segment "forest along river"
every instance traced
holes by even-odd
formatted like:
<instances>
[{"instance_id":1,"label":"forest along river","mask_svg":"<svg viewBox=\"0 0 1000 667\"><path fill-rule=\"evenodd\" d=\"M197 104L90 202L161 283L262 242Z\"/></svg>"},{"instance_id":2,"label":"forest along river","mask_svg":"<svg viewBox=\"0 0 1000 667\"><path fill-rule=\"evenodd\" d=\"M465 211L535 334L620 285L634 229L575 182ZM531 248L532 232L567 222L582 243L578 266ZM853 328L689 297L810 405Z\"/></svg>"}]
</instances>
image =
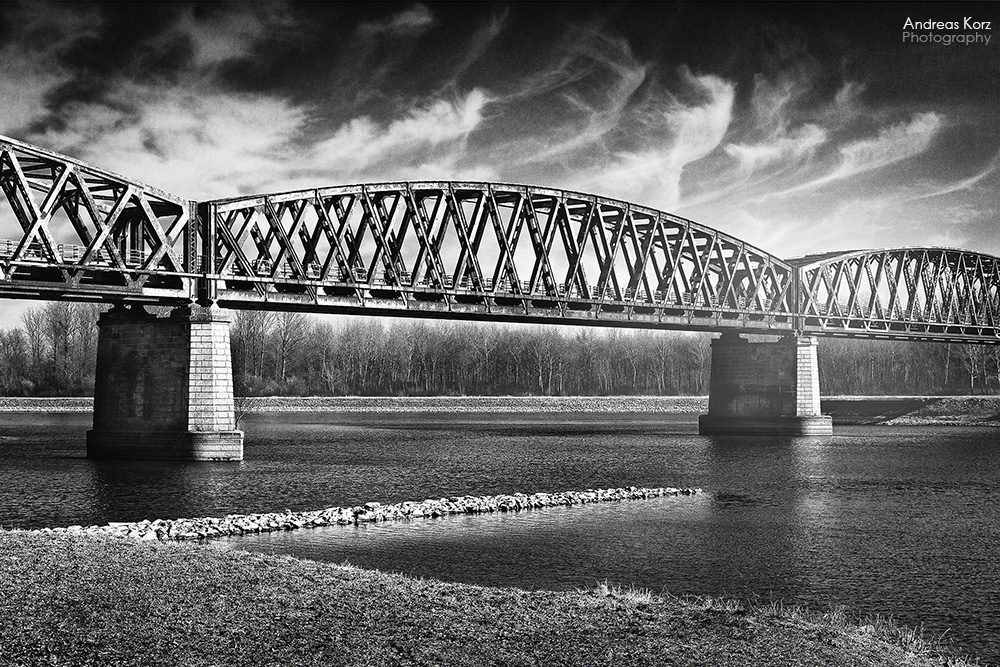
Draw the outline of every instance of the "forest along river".
<instances>
[{"instance_id":1,"label":"forest along river","mask_svg":"<svg viewBox=\"0 0 1000 667\"><path fill-rule=\"evenodd\" d=\"M1000 664L1000 577L996 577L1000 531L1000 431L984 427L838 427L834 437L701 437L693 415L537 413L526 414L302 413L247 416L246 459L242 464L94 461L83 458L90 414L0 414L0 522L5 527L38 527L320 508L454 496L544 492L627 486L702 487L705 495L546 509L499 515L460 516L249 536L215 541L216 547L280 553L452 581L561 590L592 587L598 580L679 594L724 594L805 604L819 612L841 604L857 615L882 614L953 641L956 649Z\"/></svg>"}]
</instances>

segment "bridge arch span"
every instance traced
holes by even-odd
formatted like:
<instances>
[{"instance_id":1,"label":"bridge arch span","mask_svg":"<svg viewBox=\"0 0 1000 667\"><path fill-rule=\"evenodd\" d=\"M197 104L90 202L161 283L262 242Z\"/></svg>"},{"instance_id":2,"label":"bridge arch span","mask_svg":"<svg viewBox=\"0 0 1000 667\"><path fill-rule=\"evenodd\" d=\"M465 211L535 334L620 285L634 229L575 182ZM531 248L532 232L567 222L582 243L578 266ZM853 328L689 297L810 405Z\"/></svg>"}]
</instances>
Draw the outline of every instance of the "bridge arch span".
<instances>
[{"instance_id":1,"label":"bridge arch span","mask_svg":"<svg viewBox=\"0 0 1000 667\"><path fill-rule=\"evenodd\" d=\"M954 248L930 247L903 247L810 255L789 260L799 273L799 296L796 310L801 314L802 329L815 334L995 343L1000 342L1000 257Z\"/></svg>"},{"instance_id":2,"label":"bridge arch span","mask_svg":"<svg viewBox=\"0 0 1000 667\"><path fill-rule=\"evenodd\" d=\"M722 328L782 332L793 328L793 268L781 259L713 228L651 208L585 193L505 183L422 181L340 186L211 201L199 205L206 250L201 270L219 279L211 298L228 307L283 308L293 303L310 310L405 315L714 330Z\"/></svg>"},{"instance_id":3,"label":"bridge arch span","mask_svg":"<svg viewBox=\"0 0 1000 667\"><path fill-rule=\"evenodd\" d=\"M73 158L0 136L0 250L0 297L106 301L177 305L198 301L227 307L703 330L1000 343L1000 259L962 249L921 247L827 253L785 260L711 227L655 209L592 194L517 184L458 181L421 181L348 185L193 202Z\"/></svg>"},{"instance_id":4,"label":"bridge arch span","mask_svg":"<svg viewBox=\"0 0 1000 667\"><path fill-rule=\"evenodd\" d=\"M194 276L189 273L191 226L195 223L190 202L150 186L64 155L0 135L0 184L5 202L0 203L0 295L7 297L107 300L135 299L142 301L183 302L191 293Z\"/></svg>"}]
</instances>

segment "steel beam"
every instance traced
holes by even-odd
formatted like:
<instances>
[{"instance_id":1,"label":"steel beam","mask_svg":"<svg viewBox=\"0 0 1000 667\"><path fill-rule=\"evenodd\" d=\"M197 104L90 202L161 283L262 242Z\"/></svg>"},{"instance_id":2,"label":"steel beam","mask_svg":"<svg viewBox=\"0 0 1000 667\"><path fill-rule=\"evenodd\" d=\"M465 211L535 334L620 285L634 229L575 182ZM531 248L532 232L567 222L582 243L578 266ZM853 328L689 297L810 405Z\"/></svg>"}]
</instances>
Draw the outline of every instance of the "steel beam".
<instances>
[{"instance_id":1,"label":"steel beam","mask_svg":"<svg viewBox=\"0 0 1000 667\"><path fill-rule=\"evenodd\" d=\"M66 156L0 136L0 220L14 220L0 239L0 297L109 301L156 304L198 303L225 307L446 317L720 331L1000 343L1000 258L948 248L900 248L817 255L786 261L705 225L642 206L585 193L501 183L423 181L341 186L192 202Z\"/></svg>"}]
</instances>

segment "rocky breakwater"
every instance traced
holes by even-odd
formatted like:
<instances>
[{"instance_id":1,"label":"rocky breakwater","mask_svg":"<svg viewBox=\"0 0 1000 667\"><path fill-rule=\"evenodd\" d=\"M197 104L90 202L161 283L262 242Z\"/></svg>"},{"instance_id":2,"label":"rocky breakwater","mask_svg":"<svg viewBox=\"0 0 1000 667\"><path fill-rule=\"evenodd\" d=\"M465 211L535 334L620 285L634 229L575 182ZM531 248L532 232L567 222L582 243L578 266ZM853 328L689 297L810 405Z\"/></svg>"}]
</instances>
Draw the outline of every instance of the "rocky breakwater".
<instances>
[{"instance_id":1,"label":"rocky breakwater","mask_svg":"<svg viewBox=\"0 0 1000 667\"><path fill-rule=\"evenodd\" d=\"M512 512L550 507L699 494L701 489L663 487L653 488L628 487L565 492L484 496L459 496L383 505L377 502L346 508L337 507L314 511L238 515L234 514L219 518L191 518L146 520L139 522L113 522L103 526L56 528L40 529L44 533L73 533L106 534L143 540L194 540L235 535L293 530L305 528L439 517L449 515Z\"/></svg>"}]
</instances>

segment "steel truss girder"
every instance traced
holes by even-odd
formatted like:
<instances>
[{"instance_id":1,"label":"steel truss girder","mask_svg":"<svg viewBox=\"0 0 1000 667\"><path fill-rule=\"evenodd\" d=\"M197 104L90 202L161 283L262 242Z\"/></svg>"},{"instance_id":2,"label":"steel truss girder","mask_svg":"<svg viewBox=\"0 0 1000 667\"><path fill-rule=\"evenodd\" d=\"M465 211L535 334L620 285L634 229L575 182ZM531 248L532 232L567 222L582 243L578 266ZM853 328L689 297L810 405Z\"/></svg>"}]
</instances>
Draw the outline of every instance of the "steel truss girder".
<instances>
[{"instance_id":1,"label":"steel truss girder","mask_svg":"<svg viewBox=\"0 0 1000 667\"><path fill-rule=\"evenodd\" d=\"M340 186L194 203L72 158L5 137L0 141L0 230L0 297L128 301L153 304L185 303L195 300L234 307L686 329L783 333L999 343L1000 258L957 249L904 248L824 254L785 261L709 227L653 209L583 193L519 185L471 182L407 182Z\"/></svg>"},{"instance_id":2,"label":"steel truss girder","mask_svg":"<svg viewBox=\"0 0 1000 667\"><path fill-rule=\"evenodd\" d=\"M791 260L800 276L801 290L797 309L802 315L803 329L811 333L873 337L1000 342L1000 257L956 249L923 247L862 251Z\"/></svg>"},{"instance_id":3,"label":"steel truss girder","mask_svg":"<svg viewBox=\"0 0 1000 667\"><path fill-rule=\"evenodd\" d=\"M141 298L180 302L190 297L195 276L191 273L188 243L194 221L188 201L63 155L0 136L0 187L5 202L0 203L0 217L6 238L0 239L0 291L19 296L80 299L90 294L94 299Z\"/></svg>"},{"instance_id":4,"label":"steel truss girder","mask_svg":"<svg viewBox=\"0 0 1000 667\"><path fill-rule=\"evenodd\" d=\"M295 302L312 309L346 309L480 314L484 319L562 319L582 323L595 320L663 325L786 331L792 329L792 267L781 260L717 230L659 211L588 194L510 184L457 182L404 182L335 187L213 201L203 205L214 232L219 301L232 306L271 307Z\"/></svg>"}]
</instances>

